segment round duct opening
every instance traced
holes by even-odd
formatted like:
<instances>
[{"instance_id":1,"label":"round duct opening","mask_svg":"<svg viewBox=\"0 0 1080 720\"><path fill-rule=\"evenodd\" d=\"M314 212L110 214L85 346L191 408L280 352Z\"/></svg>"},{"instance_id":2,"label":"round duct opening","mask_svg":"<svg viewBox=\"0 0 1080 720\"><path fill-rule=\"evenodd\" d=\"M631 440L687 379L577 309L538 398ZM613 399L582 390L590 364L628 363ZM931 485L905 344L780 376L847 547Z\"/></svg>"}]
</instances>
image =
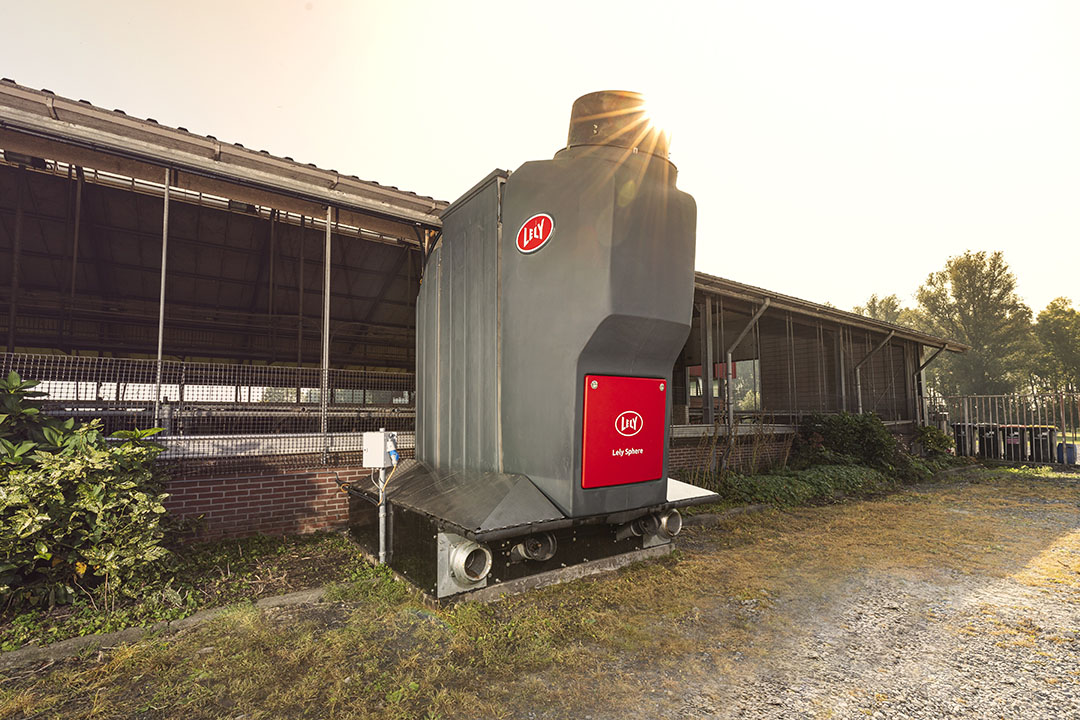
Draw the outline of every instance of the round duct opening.
<instances>
[{"instance_id":1,"label":"round duct opening","mask_svg":"<svg viewBox=\"0 0 1080 720\"><path fill-rule=\"evenodd\" d=\"M660 516L659 530L660 534L670 538L678 535L682 528L682 518L678 510L673 509Z\"/></svg>"},{"instance_id":2,"label":"round duct opening","mask_svg":"<svg viewBox=\"0 0 1080 720\"><path fill-rule=\"evenodd\" d=\"M557 541L554 535L548 532L530 535L511 549L511 558L517 561L526 560L541 562L549 560L555 555L557 548Z\"/></svg>"},{"instance_id":3,"label":"round duct opening","mask_svg":"<svg viewBox=\"0 0 1080 720\"><path fill-rule=\"evenodd\" d=\"M449 553L450 573L460 581L470 583L478 583L486 578L492 567L492 553L487 547L471 541L456 544Z\"/></svg>"}]
</instances>

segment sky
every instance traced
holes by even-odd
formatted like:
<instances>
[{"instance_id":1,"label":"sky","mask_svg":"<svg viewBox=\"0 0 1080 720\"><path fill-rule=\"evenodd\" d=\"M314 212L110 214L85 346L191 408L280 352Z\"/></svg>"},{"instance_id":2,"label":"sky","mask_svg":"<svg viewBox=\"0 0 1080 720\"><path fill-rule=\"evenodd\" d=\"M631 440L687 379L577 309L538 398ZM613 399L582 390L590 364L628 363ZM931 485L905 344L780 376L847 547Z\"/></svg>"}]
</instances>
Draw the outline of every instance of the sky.
<instances>
[{"instance_id":1,"label":"sky","mask_svg":"<svg viewBox=\"0 0 1080 720\"><path fill-rule=\"evenodd\" d=\"M1073 0L846 2L832 0L716 2L376 2L312 0L125 1L0 0L5 35L0 45L0 76L106 107L445 200L453 200L496 167L513 170L526 161L549 158L565 144L572 101L591 90L619 89L643 92L672 136L671 160L679 167L679 187L695 196L698 206L697 269L847 310L877 294L896 294L909 306L926 276L966 250L1002 251L1018 279L1018 291L1036 313L1058 295L1080 300L1080 2Z\"/></svg>"}]
</instances>

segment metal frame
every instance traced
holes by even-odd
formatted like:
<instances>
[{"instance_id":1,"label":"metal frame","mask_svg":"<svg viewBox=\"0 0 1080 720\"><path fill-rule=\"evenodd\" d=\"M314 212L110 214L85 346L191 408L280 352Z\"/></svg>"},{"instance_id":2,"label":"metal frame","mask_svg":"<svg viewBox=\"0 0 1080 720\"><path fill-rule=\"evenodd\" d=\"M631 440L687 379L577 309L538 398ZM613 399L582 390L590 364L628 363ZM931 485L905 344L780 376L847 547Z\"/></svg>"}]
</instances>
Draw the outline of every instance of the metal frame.
<instances>
[{"instance_id":1,"label":"metal frame","mask_svg":"<svg viewBox=\"0 0 1080 720\"><path fill-rule=\"evenodd\" d=\"M895 335L896 331L891 331L882 341L865 355L853 368L856 381L856 388L859 414L863 414L862 388L861 367L889 342Z\"/></svg>"},{"instance_id":2,"label":"metal frame","mask_svg":"<svg viewBox=\"0 0 1080 720\"><path fill-rule=\"evenodd\" d=\"M734 352L750 332L755 329L759 320L771 304L771 299L766 298L740 333L727 349L725 355L726 361L725 374L726 415L728 431L730 434L734 426L734 409L733 386L731 382L733 357Z\"/></svg>"}]
</instances>

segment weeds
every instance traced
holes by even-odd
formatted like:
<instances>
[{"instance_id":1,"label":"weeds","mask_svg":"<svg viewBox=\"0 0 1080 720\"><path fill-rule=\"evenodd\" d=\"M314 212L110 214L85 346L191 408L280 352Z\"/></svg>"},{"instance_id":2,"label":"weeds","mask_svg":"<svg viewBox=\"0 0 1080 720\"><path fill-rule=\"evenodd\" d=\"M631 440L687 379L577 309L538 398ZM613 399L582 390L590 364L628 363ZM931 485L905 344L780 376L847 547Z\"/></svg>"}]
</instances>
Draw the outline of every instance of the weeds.
<instances>
[{"instance_id":1,"label":"weeds","mask_svg":"<svg viewBox=\"0 0 1080 720\"><path fill-rule=\"evenodd\" d=\"M78 597L69 605L50 608L31 608L20 612L10 611L0 616L0 650L11 650L29 642L44 644L76 636L105 632L183 618L203 608L215 607L335 581L348 581L352 575L368 570L359 552L344 536L333 534L316 534L284 538L258 537L209 543L177 549L160 566L144 573L132 581L131 596L106 613L86 597Z\"/></svg>"}]
</instances>

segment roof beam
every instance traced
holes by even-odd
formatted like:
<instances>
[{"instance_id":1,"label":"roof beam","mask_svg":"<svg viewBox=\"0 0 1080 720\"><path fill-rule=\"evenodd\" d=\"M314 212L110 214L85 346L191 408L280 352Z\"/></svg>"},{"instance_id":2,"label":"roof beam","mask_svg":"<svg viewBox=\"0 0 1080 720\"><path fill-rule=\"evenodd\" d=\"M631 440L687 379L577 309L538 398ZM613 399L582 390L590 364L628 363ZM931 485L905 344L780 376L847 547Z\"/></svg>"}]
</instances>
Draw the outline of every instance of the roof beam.
<instances>
[{"instance_id":1,"label":"roof beam","mask_svg":"<svg viewBox=\"0 0 1080 720\"><path fill-rule=\"evenodd\" d=\"M3 83L0 87L0 126L28 134L147 163L171 167L211 179L225 180L249 187L276 192L321 204L345 208L377 217L416 223L430 227L440 227L440 204L433 200L272 156L127 116L70 100Z\"/></svg>"},{"instance_id":2,"label":"roof beam","mask_svg":"<svg viewBox=\"0 0 1080 720\"><path fill-rule=\"evenodd\" d=\"M695 289L700 292L734 298L756 305L770 297L774 308L807 317L835 322L847 326L879 332L895 331L899 338L937 347L944 344L949 352L966 352L971 347L957 342L925 334L915 330L875 320L849 312L735 282L698 272L695 275Z\"/></svg>"}]
</instances>

